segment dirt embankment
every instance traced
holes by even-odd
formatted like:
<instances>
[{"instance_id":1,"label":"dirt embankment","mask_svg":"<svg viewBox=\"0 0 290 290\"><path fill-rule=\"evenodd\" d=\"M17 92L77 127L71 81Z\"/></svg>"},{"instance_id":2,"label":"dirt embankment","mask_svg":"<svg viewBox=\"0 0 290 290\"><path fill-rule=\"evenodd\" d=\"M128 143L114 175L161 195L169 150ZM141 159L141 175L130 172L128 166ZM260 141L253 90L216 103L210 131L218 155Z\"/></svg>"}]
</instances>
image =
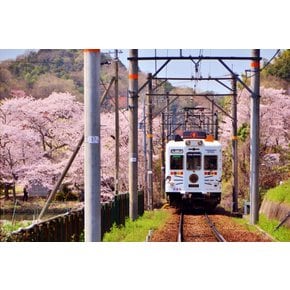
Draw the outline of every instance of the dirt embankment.
<instances>
[{"instance_id":1,"label":"dirt embankment","mask_svg":"<svg viewBox=\"0 0 290 290\"><path fill-rule=\"evenodd\" d=\"M265 199L262 203L260 210L260 213L264 214L268 219L273 219L281 221L290 213L290 205L288 205L284 203L276 203L272 201L266 200ZM289 217L283 225L289 228L290 228L290 219Z\"/></svg>"}]
</instances>

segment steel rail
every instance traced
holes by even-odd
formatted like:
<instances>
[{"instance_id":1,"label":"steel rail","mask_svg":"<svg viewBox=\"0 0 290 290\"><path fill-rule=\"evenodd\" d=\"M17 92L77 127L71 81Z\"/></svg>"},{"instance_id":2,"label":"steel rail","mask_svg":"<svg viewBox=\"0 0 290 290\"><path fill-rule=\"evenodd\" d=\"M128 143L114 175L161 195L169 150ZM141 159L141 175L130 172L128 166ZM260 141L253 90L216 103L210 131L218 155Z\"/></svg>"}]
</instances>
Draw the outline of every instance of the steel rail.
<instances>
[{"instance_id":1,"label":"steel rail","mask_svg":"<svg viewBox=\"0 0 290 290\"><path fill-rule=\"evenodd\" d=\"M183 219L184 215L183 212L181 212L180 217L179 223L178 232L177 242L183 242Z\"/></svg>"},{"instance_id":2,"label":"steel rail","mask_svg":"<svg viewBox=\"0 0 290 290\"><path fill-rule=\"evenodd\" d=\"M206 213L204 214L207 222L216 238L219 242L228 242L225 239L220 233L210 219Z\"/></svg>"}]
</instances>

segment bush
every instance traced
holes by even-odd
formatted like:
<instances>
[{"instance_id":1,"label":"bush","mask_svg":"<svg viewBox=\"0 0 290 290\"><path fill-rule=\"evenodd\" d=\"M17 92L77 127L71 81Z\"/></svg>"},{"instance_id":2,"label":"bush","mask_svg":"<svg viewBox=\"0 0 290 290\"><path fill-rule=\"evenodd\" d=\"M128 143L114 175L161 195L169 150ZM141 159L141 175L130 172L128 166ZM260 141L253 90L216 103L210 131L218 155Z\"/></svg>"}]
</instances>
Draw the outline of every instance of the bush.
<instances>
[{"instance_id":1,"label":"bush","mask_svg":"<svg viewBox=\"0 0 290 290\"><path fill-rule=\"evenodd\" d=\"M60 201L74 201L78 199L78 195L70 188L66 185L63 185L60 191L58 191L55 197L55 200Z\"/></svg>"}]
</instances>

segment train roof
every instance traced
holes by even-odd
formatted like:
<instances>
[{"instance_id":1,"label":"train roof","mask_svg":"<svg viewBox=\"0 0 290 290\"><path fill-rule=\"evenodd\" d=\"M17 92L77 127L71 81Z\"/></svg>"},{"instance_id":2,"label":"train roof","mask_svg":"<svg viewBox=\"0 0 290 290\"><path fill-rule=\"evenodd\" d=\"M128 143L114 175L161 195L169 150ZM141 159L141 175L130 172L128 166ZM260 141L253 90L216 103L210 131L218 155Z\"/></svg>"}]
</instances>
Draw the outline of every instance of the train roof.
<instances>
[{"instance_id":1,"label":"train roof","mask_svg":"<svg viewBox=\"0 0 290 290\"><path fill-rule=\"evenodd\" d=\"M179 148L182 147L198 146L209 147L221 147L221 143L219 141L215 140L213 136L203 131L184 131L182 135L176 135L174 136L174 140L169 141L166 146Z\"/></svg>"}]
</instances>

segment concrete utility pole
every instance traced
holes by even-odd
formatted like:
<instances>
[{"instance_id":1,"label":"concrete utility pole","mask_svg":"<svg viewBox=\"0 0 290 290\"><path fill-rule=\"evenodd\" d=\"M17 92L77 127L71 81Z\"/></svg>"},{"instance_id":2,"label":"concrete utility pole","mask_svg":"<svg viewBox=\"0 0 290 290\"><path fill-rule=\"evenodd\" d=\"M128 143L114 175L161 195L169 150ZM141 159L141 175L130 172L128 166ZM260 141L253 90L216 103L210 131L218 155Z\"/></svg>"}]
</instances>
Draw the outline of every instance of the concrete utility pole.
<instances>
[{"instance_id":1,"label":"concrete utility pole","mask_svg":"<svg viewBox=\"0 0 290 290\"><path fill-rule=\"evenodd\" d=\"M251 112L250 135L250 173L250 223L255 225L258 221L259 217L259 142L260 120L260 49L252 49L252 57L257 58L252 61L251 65L253 74L252 79L252 84L251 84L253 92L251 96Z\"/></svg>"},{"instance_id":2,"label":"concrete utility pole","mask_svg":"<svg viewBox=\"0 0 290 290\"><path fill-rule=\"evenodd\" d=\"M233 74L232 85L233 96L232 99L232 171L233 175L232 194L232 212L237 212L238 210L238 156L237 147L238 143L237 132L237 81L234 75Z\"/></svg>"},{"instance_id":3,"label":"concrete utility pole","mask_svg":"<svg viewBox=\"0 0 290 290\"><path fill-rule=\"evenodd\" d=\"M118 55L118 50L115 50L115 194L117 195L119 192L119 99L118 80L119 71L118 64L118 60L119 62Z\"/></svg>"},{"instance_id":4,"label":"concrete utility pole","mask_svg":"<svg viewBox=\"0 0 290 290\"><path fill-rule=\"evenodd\" d=\"M84 97L85 119L85 153L84 160L85 196L85 242L97 242L101 241L101 215L100 192L100 101L99 96L100 62L101 55L99 49L88 49L84 51Z\"/></svg>"},{"instance_id":5,"label":"concrete utility pole","mask_svg":"<svg viewBox=\"0 0 290 290\"><path fill-rule=\"evenodd\" d=\"M149 80L148 84L147 105L147 113L148 131L147 135L148 147L148 168L147 172L148 176L148 207L151 211L153 208L153 142L152 121L152 95L151 97L152 89L152 75L150 72L147 77L148 81Z\"/></svg>"},{"instance_id":6,"label":"concrete utility pole","mask_svg":"<svg viewBox=\"0 0 290 290\"><path fill-rule=\"evenodd\" d=\"M129 62L129 77L128 75L129 83L128 99L129 115L129 172L129 200L130 198L129 207L129 215L132 221L137 220L138 214L138 59L130 59ZM129 49L129 57L138 58L138 49Z\"/></svg>"}]
</instances>

